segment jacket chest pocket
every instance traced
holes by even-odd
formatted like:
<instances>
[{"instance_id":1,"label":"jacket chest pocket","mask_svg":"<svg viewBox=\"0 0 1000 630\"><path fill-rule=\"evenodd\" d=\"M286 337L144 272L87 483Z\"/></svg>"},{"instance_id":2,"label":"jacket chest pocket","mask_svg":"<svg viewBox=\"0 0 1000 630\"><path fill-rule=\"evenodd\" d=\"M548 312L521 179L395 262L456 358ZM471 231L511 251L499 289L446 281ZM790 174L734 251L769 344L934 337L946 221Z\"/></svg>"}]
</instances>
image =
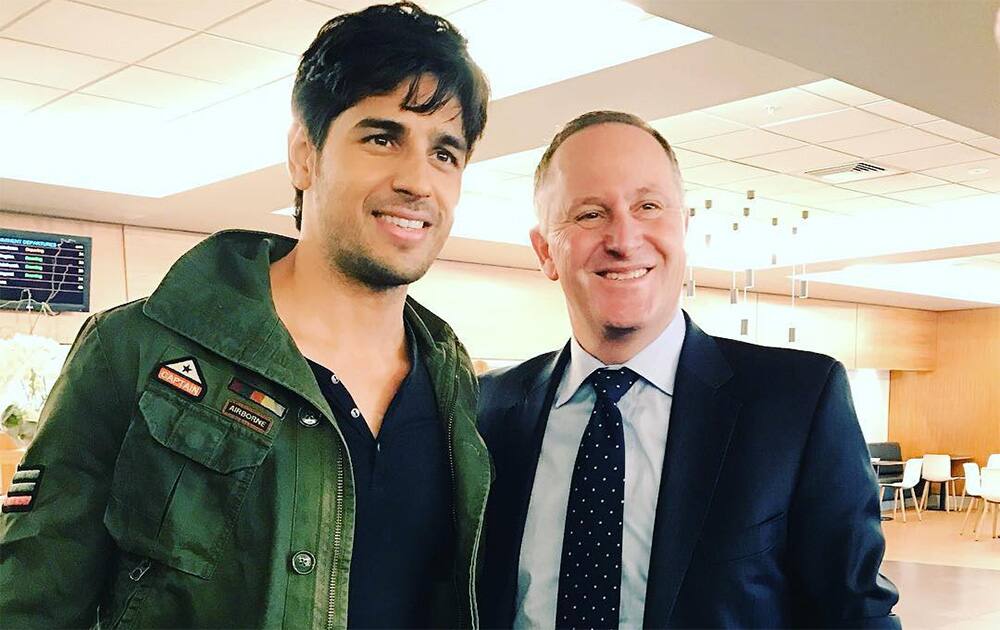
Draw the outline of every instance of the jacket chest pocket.
<instances>
[{"instance_id":1,"label":"jacket chest pocket","mask_svg":"<svg viewBox=\"0 0 1000 630\"><path fill-rule=\"evenodd\" d=\"M139 399L139 414L126 433L116 465L105 521L106 528L124 550L157 560L182 571L207 579L213 574L221 552L237 520L248 488L258 468L270 451L270 441L242 427L232 420L207 407L180 400L176 396L149 388Z\"/></svg>"}]
</instances>

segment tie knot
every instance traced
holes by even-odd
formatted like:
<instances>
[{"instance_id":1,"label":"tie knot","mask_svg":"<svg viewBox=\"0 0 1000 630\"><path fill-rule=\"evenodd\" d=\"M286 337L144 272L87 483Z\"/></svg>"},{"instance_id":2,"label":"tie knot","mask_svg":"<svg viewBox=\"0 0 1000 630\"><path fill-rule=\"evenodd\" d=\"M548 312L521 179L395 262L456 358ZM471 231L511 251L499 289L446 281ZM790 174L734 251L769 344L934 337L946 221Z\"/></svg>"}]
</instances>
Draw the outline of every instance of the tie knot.
<instances>
[{"instance_id":1,"label":"tie knot","mask_svg":"<svg viewBox=\"0 0 1000 630\"><path fill-rule=\"evenodd\" d=\"M594 371L587 380L594 386L598 398L606 398L616 405L619 401L638 379L639 375L627 368L613 369L601 368Z\"/></svg>"}]
</instances>

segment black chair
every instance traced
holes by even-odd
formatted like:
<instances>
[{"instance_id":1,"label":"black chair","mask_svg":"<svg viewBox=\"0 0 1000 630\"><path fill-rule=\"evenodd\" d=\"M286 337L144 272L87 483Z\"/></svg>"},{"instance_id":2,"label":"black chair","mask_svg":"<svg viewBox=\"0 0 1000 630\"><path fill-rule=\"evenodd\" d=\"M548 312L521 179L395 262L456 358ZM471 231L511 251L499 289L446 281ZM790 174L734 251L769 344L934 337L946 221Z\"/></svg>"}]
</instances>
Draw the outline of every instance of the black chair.
<instances>
[{"instance_id":1,"label":"black chair","mask_svg":"<svg viewBox=\"0 0 1000 630\"><path fill-rule=\"evenodd\" d=\"M871 457L892 461L902 461L901 449L899 442L881 442L877 443L868 443L868 447ZM898 465L882 465L877 467L878 476L878 484L884 484L901 482L903 477L903 464ZM884 494L880 500L886 500Z\"/></svg>"}]
</instances>

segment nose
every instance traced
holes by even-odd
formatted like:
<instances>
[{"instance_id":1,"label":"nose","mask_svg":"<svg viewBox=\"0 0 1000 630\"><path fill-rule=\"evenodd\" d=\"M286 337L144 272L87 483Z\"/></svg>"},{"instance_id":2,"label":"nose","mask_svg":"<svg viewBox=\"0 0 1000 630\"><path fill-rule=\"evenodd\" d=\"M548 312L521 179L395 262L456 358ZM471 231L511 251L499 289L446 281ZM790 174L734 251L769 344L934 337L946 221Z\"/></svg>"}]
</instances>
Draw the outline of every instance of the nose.
<instances>
[{"instance_id":1,"label":"nose","mask_svg":"<svg viewBox=\"0 0 1000 630\"><path fill-rule=\"evenodd\" d=\"M611 214L610 220L605 228L604 237L604 247L608 253L621 258L627 258L640 247L643 240L643 229L642 222L632 215L627 208L614 208Z\"/></svg>"},{"instance_id":2,"label":"nose","mask_svg":"<svg viewBox=\"0 0 1000 630\"><path fill-rule=\"evenodd\" d=\"M402 154L398 161L392 184L393 191L415 199L427 198L431 195L432 167L424 153L417 150L409 149Z\"/></svg>"}]
</instances>

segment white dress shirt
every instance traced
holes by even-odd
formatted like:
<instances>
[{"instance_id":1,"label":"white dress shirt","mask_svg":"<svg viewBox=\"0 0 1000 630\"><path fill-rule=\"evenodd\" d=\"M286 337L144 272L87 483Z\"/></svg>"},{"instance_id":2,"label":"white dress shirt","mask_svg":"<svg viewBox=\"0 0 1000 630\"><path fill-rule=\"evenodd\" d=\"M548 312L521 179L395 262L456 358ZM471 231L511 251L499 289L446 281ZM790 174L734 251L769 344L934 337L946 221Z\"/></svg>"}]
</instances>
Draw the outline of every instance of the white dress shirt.
<instances>
[{"instance_id":1,"label":"white dress shirt","mask_svg":"<svg viewBox=\"0 0 1000 630\"><path fill-rule=\"evenodd\" d=\"M617 404L623 417L625 448L625 499L623 523L621 600L619 628L639 628L642 624L652 537L668 428L674 382L685 333L685 319L679 308L672 321L654 341L624 364L641 377ZM585 351L574 338L570 345L570 360L557 389L544 434L532 490L519 557L515 628L551 628L555 626L556 606L564 529L572 473L579 445L596 400L594 388L581 385L594 370L608 366Z\"/></svg>"}]
</instances>

